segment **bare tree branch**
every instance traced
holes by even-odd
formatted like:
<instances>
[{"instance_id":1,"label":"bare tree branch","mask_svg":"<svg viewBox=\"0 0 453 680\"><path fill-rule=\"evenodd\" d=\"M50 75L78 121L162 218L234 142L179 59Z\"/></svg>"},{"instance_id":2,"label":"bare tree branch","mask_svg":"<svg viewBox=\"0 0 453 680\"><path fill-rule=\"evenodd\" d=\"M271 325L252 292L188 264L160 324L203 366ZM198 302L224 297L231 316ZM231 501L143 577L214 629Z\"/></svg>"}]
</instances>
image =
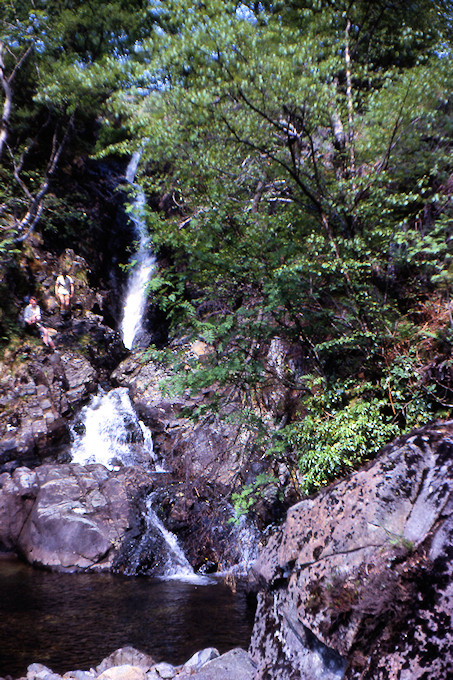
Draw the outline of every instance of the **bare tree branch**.
<instances>
[{"instance_id":1,"label":"bare tree branch","mask_svg":"<svg viewBox=\"0 0 453 680\"><path fill-rule=\"evenodd\" d=\"M16 59L16 63L8 77L5 70L4 53L7 48L4 42L0 40L0 81L4 94L4 98L1 122L0 125L0 160L2 156L4 148L7 142L9 122L11 116L13 104L13 83L17 72L34 49L34 45L30 44L20 57ZM8 52L12 54L10 49Z\"/></svg>"},{"instance_id":2,"label":"bare tree branch","mask_svg":"<svg viewBox=\"0 0 453 680\"><path fill-rule=\"evenodd\" d=\"M74 122L74 113L70 119L60 142L58 142L57 134L57 130L55 130L52 141L52 147L50 156L44 176L38 191L33 196L15 168L14 173L16 179L29 199L30 203L26 214L20 221L18 225L19 236L15 237L15 243L20 243L26 240L33 231L39 220L44 207L44 198L48 191L51 179L57 167L60 158L67 141ZM22 232L26 229L25 233Z\"/></svg>"}]
</instances>

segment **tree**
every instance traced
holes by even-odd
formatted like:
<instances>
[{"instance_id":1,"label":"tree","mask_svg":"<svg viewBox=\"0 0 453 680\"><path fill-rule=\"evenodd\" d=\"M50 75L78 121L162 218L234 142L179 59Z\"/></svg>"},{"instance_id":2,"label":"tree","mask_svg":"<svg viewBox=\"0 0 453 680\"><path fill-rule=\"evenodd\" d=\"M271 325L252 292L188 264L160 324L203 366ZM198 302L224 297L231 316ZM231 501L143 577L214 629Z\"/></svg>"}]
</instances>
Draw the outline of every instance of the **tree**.
<instances>
[{"instance_id":1,"label":"tree","mask_svg":"<svg viewBox=\"0 0 453 680\"><path fill-rule=\"evenodd\" d=\"M194 211L202 241L211 227L210 219L219 220L219 204L228 202L230 218L251 223L260 231L259 220L270 212L285 223L290 216L292 226L287 239L276 237L291 250L288 237L304 240L316 233L316 249L323 240L323 255L344 293L360 328L364 331L370 326L369 309L364 309L350 270L355 267L360 278L364 268L357 265L357 238L366 258L368 247L387 249L395 221L382 228L382 200L411 219L410 211L420 210L420 197L410 205L405 191L399 200L388 174L397 175L398 152L408 131L418 144L425 131L420 121L433 116L442 96L433 102L431 90L445 91L449 72L437 53L440 37L436 3L380 3L304 2L273 4L269 12L260 9L256 17L241 18L233 2L205 1L196 11L189 12L178 2L166 3L165 10L178 28L160 32L144 43L148 72L161 74L161 88L150 82L151 92L131 99L129 91L112 102L113 111L129 112L130 134L144 143L146 156L165 169L165 189L181 198L188 212ZM207 203L213 211L197 212L199 206ZM280 256L288 264L289 252ZM299 266L292 256L291 268ZM389 62L389 54L399 55Z\"/></svg>"},{"instance_id":2,"label":"tree","mask_svg":"<svg viewBox=\"0 0 453 680\"><path fill-rule=\"evenodd\" d=\"M0 132L0 157L3 187L1 217L5 235L3 239L4 247L25 240L39 222L50 185L68 141L82 138L88 121L94 121L100 114L103 103L116 86L127 86L129 61L137 43L147 32L153 21L152 13L146 0L113 0L109 2L70 0L53 1L39 0L5 0L0 11L0 102L2 106L2 120Z\"/></svg>"},{"instance_id":3,"label":"tree","mask_svg":"<svg viewBox=\"0 0 453 680\"><path fill-rule=\"evenodd\" d=\"M142 46L143 65L139 88L117 93L110 101L110 110L129 131L130 142L108 148L127 152L133 147L143 148L144 185L170 198L166 216L149 215L155 244L171 250L174 268L152 282L156 297L175 321L213 345L214 351L201 369L184 373L184 382L195 390L210 383L230 394L239 391L248 407L256 405L260 390L271 377L264 358L275 335L296 346L329 391L336 381L365 374L361 398L377 404L383 419L389 417L403 428L414 423L405 406L420 388L406 382L398 412L384 377L395 357L389 358L402 303L397 272L410 266L399 254L423 250L412 229L423 221L422 234L441 232L447 215L439 206L438 188L448 181L450 144L442 129L451 115L451 72L449 61L452 11L449 2L352 2L333 0L240 4L218 0L206 0L189 9L177 0L160 5L160 26ZM282 380L295 391L306 410L319 408L304 400L303 394L317 395L312 378L292 370ZM355 397L354 390L343 391L342 409ZM391 424L381 430L388 436L395 431Z\"/></svg>"}]
</instances>

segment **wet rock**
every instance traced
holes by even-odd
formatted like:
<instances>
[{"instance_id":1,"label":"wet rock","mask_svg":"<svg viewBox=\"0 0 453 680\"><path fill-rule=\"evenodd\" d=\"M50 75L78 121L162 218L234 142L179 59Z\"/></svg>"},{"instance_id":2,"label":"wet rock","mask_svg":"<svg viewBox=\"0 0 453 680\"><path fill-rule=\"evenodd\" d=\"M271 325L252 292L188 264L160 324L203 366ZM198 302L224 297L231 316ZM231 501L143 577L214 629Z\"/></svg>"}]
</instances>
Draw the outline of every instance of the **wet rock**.
<instances>
[{"instance_id":1,"label":"wet rock","mask_svg":"<svg viewBox=\"0 0 453 680\"><path fill-rule=\"evenodd\" d=\"M241 546L233 527L228 521L234 511L227 501L236 488L263 471L263 462L255 450L250 435L234 419L235 403L230 404L230 418L223 418L227 413L196 422L187 416L187 412L198 408L210 394L202 395L197 402L187 396L167 395L164 384L172 377L162 366L145 359L143 353L135 352L119 365L111 376L115 383L128 389L132 400L141 418L153 432L154 451L164 460L164 466L173 481L171 487L159 494L158 502L167 528L176 534L190 562L196 570L204 569L209 565L209 571L236 565L241 561ZM195 345L193 352L205 350ZM267 507L262 514L266 520Z\"/></svg>"},{"instance_id":2,"label":"wet rock","mask_svg":"<svg viewBox=\"0 0 453 680\"><path fill-rule=\"evenodd\" d=\"M89 360L81 351L81 347L52 352L42 348L35 348L28 342L14 353L9 354L6 361L0 363L0 438L0 471L10 471L19 465L36 466L46 459L55 459L69 439L68 420L88 399L97 389L99 381L115 359L115 349L119 341L117 335L110 329L96 327L92 334L101 333L103 353L95 351L92 344L86 354L93 354L93 360ZM109 350L108 335L113 337ZM124 353L122 343L120 352ZM73 337L73 344L78 346ZM104 361L103 356L110 357Z\"/></svg>"},{"instance_id":3,"label":"wet rock","mask_svg":"<svg viewBox=\"0 0 453 680\"><path fill-rule=\"evenodd\" d=\"M151 483L146 474L129 470L115 474L100 465L81 466L76 464L64 464L59 466L43 465L34 470L19 467L11 475L4 473L0 478L0 549L19 553L32 564L61 571L100 570L109 569L126 535L133 510L132 498L142 485L149 487Z\"/></svg>"},{"instance_id":4,"label":"wet rock","mask_svg":"<svg viewBox=\"0 0 453 680\"><path fill-rule=\"evenodd\" d=\"M15 552L19 535L30 512L31 512L38 489L35 474L27 468L19 468L15 470L13 478L7 473L0 474L0 549L9 552Z\"/></svg>"},{"instance_id":5,"label":"wet rock","mask_svg":"<svg viewBox=\"0 0 453 680\"><path fill-rule=\"evenodd\" d=\"M252 569L263 587L259 600L250 652L258 667L257 679L268 677L266 668L273 667L273 680L348 678L356 680L436 679L447 676L453 664L453 637L450 624L453 599L451 548L453 535L453 421L424 429L387 448L373 464L290 509L284 527L272 538Z\"/></svg>"},{"instance_id":6,"label":"wet rock","mask_svg":"<svg viewBox=\"0 0 453 680\"><path fill-rule=\"evenodd\" d=\"M141 417L152 430L155 447L180 479L190 479L205 480L229 488L233 487L242 468L246 467L249 460L250 449L247 445L250 437L240 426L223 417L212 417L196 423L185 414L198 408L209 394L201 395L197 401L164 393L163 387L171 374L151 361L143 361L142 353L135 353L120 364L112 374L112 379L119 385L128 388L135 406ZM234 411L233 403L230 410Z\"/></svg>"},{"instance_id":7,"label":"wet rock","mask_svg":"<svg viewBox=\"0 0 453 680\"><path fill-rule=\"evenodd\" d=\"M61 360L67 384L67 388L65 396L69 409L84 401L87 395L93 392L96 388L96 372L92 365L84 357L72 352L66 352L61 355Z\"/></svg>"},{"instance_id":8,"label":"wet rock","mask_svg":"<svg viewBox=\"0 0 453 680\"><path fill-rule=\"evenodd\" d=\"M172 424L178 417L184 405L184 400L176 396L163 396L162 383L170 377L169 373L152 361L144 361L144 353L138 352L126 358L112 373L111 378L119 386L128 388L132 399L138 411L146 416L153 430L159 433L171 430Z\"/></svg>"}]
</instances>

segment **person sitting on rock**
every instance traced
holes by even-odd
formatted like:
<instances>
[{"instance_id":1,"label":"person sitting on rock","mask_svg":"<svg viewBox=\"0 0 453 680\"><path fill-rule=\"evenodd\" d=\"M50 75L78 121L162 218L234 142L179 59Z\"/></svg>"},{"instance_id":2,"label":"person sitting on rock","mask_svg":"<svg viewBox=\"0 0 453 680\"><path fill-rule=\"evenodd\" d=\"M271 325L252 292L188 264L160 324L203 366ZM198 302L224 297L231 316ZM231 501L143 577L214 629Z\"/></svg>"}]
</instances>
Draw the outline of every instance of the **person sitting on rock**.
<instances>
[{"instance_id":1,"label":"person sitting on rock","mask_svg":"<svg viewBox=\"0 0 453 680\"><path fill-rule=\"evenodd\" d=\"M74 294L74 284L72 278L66 273L60 273L57 277L55 285L55 295L60 306L60 313L69 313L70 305L71 300Z\"/></svg>"},{"instance_id":2,"label":"person sitting on rock","mask_svg":"<svg viewBox=\"0 0 453 680\"><path fill-rule=\"evenodd\" d=\"M31 296L28 304L24 311L24 322L29 329L36 329L39 333L45 345L53 349L56 347L50 335L50 330L41 323L41 310L35 297Z\"/></svg>"}]
</instances>

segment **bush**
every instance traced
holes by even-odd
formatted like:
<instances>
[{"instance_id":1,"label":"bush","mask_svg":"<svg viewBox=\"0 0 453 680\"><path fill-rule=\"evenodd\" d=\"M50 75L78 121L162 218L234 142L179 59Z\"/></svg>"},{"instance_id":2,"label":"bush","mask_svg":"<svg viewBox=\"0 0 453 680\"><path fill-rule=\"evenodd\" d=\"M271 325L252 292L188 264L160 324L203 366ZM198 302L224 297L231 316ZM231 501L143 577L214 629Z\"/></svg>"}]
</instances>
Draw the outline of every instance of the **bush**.
<instances>
[{"instance_id":1,"label":"bush","mask_svg":"<svg viewBox=\"0 0 453 680\"><path fill-rule=\"evenodd\" d=\"M302 491L306 493L312 492L356 468L364 461L373 457L383 445L399 434L399 427L382 413L387 402L376 398L366 401L360 398L337 410L318 413L314 410L308 413L302 421L289 427L286 436L288 444L296 451L300 471L302 475Z\"/></svg>"}]
</instances>

